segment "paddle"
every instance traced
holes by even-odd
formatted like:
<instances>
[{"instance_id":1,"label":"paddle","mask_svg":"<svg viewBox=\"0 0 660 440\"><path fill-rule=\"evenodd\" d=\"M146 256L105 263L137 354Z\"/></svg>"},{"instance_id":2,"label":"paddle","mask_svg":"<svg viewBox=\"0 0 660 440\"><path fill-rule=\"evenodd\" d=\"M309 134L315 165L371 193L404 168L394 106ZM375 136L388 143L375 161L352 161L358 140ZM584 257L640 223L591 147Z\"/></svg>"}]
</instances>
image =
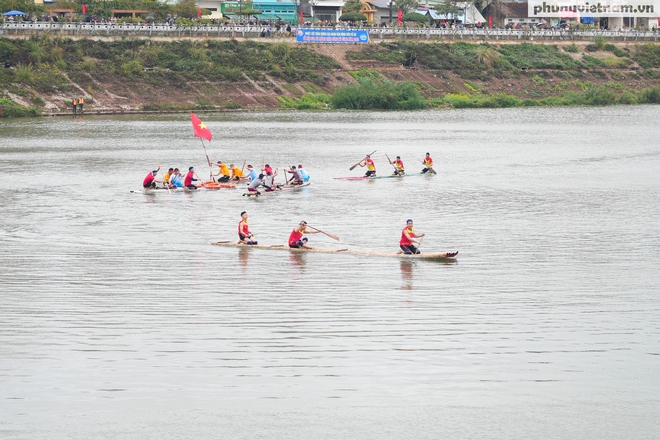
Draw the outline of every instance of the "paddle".
<instances>
[{"instance_id":1,"label":"paddle","mask_svg":"<svg viewBox=\"0 0 660 440\"><path fill-rule=\"evenodd\" d=\"M169 187L169 182L167 182L165 181L165 177L160 164L158 160L156 160L158 166L158 170L159 170L163 177L164 185L168 190L168 191L171 195L171 191Z\"/></svg>"},{"instance_id":2,"label":"paddle","mask_svg":"<svg viewBox=\"0 0 660 440\"><path fill-rule=\"evenodd\" d=\"M244 176L244 169L246 164L246 160L245 159L242 167L241 170L241 177L238 178L239 182Z\"/></svg>"},{"instance_id":3,"label":"paddle","mask_svg":"<svg viewBox=\"0 0 660 440\"><path fill-rule=\"evenodd\" d=\"M386 156L389 162L393 167L395 171L395 174L398 174L398 170L397 168L391 160L387 154L386 155Z\"/></svg>"},{"instance_id":4,"label":"paddle","mask_svg":"<svg viewBox=\"0 0 660 440\"><path fill-rule=\"evenodd\" d=\"M360 163L366 159L366 157L365 155L365 159L363 159L357 163L355 165L351 166L349 170L351 170L351 171L357 167ZM377 150L375 150L370 154L366 156L370 156L374 154Z\"/></svg>"},{"instance_id":5,"label":"paddle","mask_svg":"<svg viewBox=\"0 0 660 440\"><path fill-rule=\"evenodd\" d=\"M313 227L309 225L306 226L309 227L309 228L317 231L320 232L333 239L339 241L339 238L336 236L325 232L319 229Z\"/></svg>"},{"instance_id":6,"label":"paddle","mask_svg":"<svg viewBox=\"0 0 660 440\"><path fill-rule=\"evenodd\" d=\"M428 164L424 161L423 162L422 162L424 165L428 170L428 172L431 172L433 174L437 174L437 173L433 168L433 166Z\"/></svg>"},{"instance_id":7,"label":"paddle","mask_svg":"<svg viewBox=\"0 0 660 440\"><path fill-rule=\"evenodd\" d=\"M199 179L200 183L200 186L204 187L204 182L199 175L195 172L193 172L195 176ZM213 180L214 182L216 181L214 180Z\"/></svg>"}]
</instances>

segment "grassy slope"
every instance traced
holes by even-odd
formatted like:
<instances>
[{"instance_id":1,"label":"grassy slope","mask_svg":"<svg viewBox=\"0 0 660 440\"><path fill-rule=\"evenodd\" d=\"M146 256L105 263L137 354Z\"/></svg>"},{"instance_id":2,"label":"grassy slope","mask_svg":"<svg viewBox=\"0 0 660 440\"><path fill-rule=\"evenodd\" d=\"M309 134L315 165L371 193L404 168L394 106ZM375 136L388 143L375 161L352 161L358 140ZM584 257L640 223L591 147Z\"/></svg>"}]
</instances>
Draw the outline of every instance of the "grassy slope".
<instances>
[{"instance_id":1,"label":"grassy slope","mask_svg":"<svg viewBox=\"0 0 660 440\"><path fill-rule=\"evenodd\" d=\"M0 105L5 105L5 114L13 115L32 107L32 111L66 111L72 97L86 96L86 109L123 109L276 108L282 105L301 108L314 108L326 103L337 88L367 77L372 81L412 82L432 104L458 106L482 106L596 104L655 102L655 95L647 90L658 85L660 61L660 46L649 44L619 47L602 42L580 47L574 45L561 47L540 44L480 45L465 43L422 43L402 41L352 47L340 56L331 56L332 46L305 46L293 44L227 40L188 40L160 41L133 39L105 41L51 37L34 37L29 39L0 38L0 61L12 63L12 69L0 69Z\"/></svg>"}]
</instances>

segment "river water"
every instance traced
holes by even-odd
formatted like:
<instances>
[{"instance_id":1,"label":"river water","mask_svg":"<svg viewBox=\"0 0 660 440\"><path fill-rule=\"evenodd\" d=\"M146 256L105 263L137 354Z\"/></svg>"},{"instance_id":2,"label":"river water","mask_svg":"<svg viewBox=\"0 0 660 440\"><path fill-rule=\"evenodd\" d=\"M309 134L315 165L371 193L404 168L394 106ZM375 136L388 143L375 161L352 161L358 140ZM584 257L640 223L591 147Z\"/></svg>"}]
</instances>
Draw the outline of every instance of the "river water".
<instances>
[{"instance_id":1,"label":"river water","mask_svg":"<svg viewBox=\"0 0 660 440\"><path fill-rule=\"evenodd\" d=\"M133 192L156 163L209 173L201 141L193 137L189 115L0 120L0 168L4 188L0 202L0 437L12 439L127 438L262 438L393 439L406 438L581 439L658 438L660 411L660 149L655 126L660 117L660 106L606 108L462 110L417 112L200 114L215 136L206 146L211 159L237 164L305 165L314 182L309 188L251 199L242 196L244 189L149 195ZM301 219L340 237L338 243L321 234L309 236L312 246L394 251L406 219L413 218L417 233L425 233L421 252L460 251L456 264L334 254L291 254L285 251L216 247L209 242L236 239L236 227L243 209L250 215L250 226L262 244L282 244ZM343 182L332 177L360 175L348 168L372 150L380 175L391 171L385 155L402 157L408 171L419 171L425 151L431 152L438 176Z\"/></svg>"}]
</instances>

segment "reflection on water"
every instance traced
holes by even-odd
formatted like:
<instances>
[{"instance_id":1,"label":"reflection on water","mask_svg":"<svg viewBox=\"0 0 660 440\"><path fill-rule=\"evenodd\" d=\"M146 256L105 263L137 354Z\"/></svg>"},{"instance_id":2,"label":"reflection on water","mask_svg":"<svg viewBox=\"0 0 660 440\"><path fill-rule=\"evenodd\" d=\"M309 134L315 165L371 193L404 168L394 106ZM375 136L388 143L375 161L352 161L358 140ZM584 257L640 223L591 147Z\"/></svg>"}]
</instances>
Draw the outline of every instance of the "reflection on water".
<instances>
[{"instance_id":1,"label":"reflection on water","mask_svg":"<svg viewBox=\"0 0 660 440\"><path fill-rule=\"evenodd\" d=\"M660 244L660 149L653 129L660 115L658 106L617 108L526 109L414 112L207 114L203 119L215 136L207 148L211 160L259 165L265 160L277 168L301 162L313 177L305 191L285 191L253 201L241 195L245 189L141 194L141 181L158 160L164 166L205 168L205 153L191 132L189 114L107 118L0 120L0 172L5 178L0 210L0 438L213 438L220 425L226 438L358 438L484 438L528 438L541 431L550 439L657 438L660 353L658 249ZM250 210L250 224L264 245L284 245L293 225L304 219L342 238L340 242L315 234L311 246L397 252L401 225L411 217L425 234L422 252L460 251L459 264L335 253L294 253L284 250L233 248L209 245L214 241L236 240L236 221L241 211ZM348 168L372 150L380 174L390 173L386 155L400 155L413 171L428 150L435 159L437 176L350 182L332 178L364 174Z\"/></svg>"},{"instance_id":2,"label":"reflection on water","mask_svg":"<svg viewBox=\"0 0 660 440\"><path fill-rule=\"evenodd\" d=\"M289 256L288 257L291 269L294 269L294 272L301 272L305 269L306 261L306 254L302 252L288 252Z\"/></svg>"},{"instance_id":3,"label":"reflection on water","mask_svg":"<svg viewBox=\"0 0 660 440\"><path fill-rule=\"evenodd\" d=\"M245 276L248 274L248 266L250 254L251 250L246 248L239 248L238 251L238 256L241 267Z\"/></svg>"},{"instance_id":4,"label":"reflection on water","mask_svg":"<svg viewBox=\"0 0 660 440\"><path fill-rule=\"evenodd\" d=\"M403 284L401 288L403 290L413 290L413 277L414 261L402 259L400 262L401 278Z\"/></svg>"}]
</instances>

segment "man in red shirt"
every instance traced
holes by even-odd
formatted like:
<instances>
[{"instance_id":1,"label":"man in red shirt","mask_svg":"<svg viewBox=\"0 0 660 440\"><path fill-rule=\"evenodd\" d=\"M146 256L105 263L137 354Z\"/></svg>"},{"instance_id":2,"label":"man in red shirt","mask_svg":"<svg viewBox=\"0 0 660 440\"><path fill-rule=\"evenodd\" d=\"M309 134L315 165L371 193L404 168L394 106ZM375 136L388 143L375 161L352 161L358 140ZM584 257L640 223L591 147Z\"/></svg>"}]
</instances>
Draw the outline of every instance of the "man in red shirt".
<instances>
[{"instance_id":1,"label":"man in red shirt","mask_svg":"<svg viewBox=\"0 0 660 440\"><path fill-rule=\"evenodd\" d=\"M188 188L189 189L197 189L197 187L193 182L199 180L195 178L194 167L189 167L189 171L186 175L184 181L184 187Z\"/></svg>"},{"instance_id":2,"label":"man in red shirt","mask_svg":"<svg viewBox=\"0 0 660 440\"><path fill-rule=\"evenodd\" d=\"M427 152L425 157L422 162L424 166L423 171L422 169L421 174L429 172L433 174L438 174L434 171L433 166L433 160L430 156L430 153Z\"/></svg>"},{"instance_id":3,"label":"man in red shirt","mask_svg":"<svg viewBox=\"0 0 660 440\"><path fill-rule=\"evenodd\" d=\"M374 162L370 157L370 155L367 155L363 161L359 163L360 167L368 166L367 167L367 171L365 175L365 177L371 177L376 175L376 170Z\"/></svg>"},{"instance_id":4,"label":"man in red shirt","mask_svg":"<svg viewBox=\"0 0 660 440\"><path fill-rule=\"evenodd\" d=\"M156 188L156 182L155 176L157 175L158 171L159 170L154 170L148 174L143 181L143 188L148 189Z\"/></svg>"},{"instance_id":5,"label":"man in red shirt","mask_svg":"<svg viewBox=\"0 0 660 440\"><path fill-rule=\"evenodd\" d=\"M306 231L307 224L305 221L301 221L298 226L293 229L288 240L288 244L290 248L297 248L314 249L307 246L307 238L303 238L303 234L315 234L320 231L314 230Z\"/></svg>"},{"instance_id":6,"label":"man in red shirt","mask_svg":"<svg viewBox=\"0 0 660 440\"><path fill-rule=\"evenodd\" d=\"M415 234L413 227L413 220L408 218L406 226L403 228L400 243L400 247L402 251L406 254L420 254L419 250L414 246L414 243L420 244L422 240L418 241L415 241L414 238L421 238L425 236L425 234Z\"/></svg>"},{"instance_id":7,"label":"man in red shirt","mask_svg":"<svg viewBox=\"0 0 660 440\"><path fill-rule=\"evenodd\" d=\"M404 164L403 163L399 155L396 158L392 163L395 169L393 174L401 176L405 174Z\"/></svg>"},{"instance_id":8,"label":"man in red shirt","mask_svg":"<svg viewBox=\"0 0 660 440\"><path fill-rule=\"evenodd\" d=\"M241 220L238 225L238 229L239 241L240 244L255 245L259 243L253 239L253 234L250 232L248 222L248 215L244 210L241 214Z\"/></svg>"}]
</instances>

